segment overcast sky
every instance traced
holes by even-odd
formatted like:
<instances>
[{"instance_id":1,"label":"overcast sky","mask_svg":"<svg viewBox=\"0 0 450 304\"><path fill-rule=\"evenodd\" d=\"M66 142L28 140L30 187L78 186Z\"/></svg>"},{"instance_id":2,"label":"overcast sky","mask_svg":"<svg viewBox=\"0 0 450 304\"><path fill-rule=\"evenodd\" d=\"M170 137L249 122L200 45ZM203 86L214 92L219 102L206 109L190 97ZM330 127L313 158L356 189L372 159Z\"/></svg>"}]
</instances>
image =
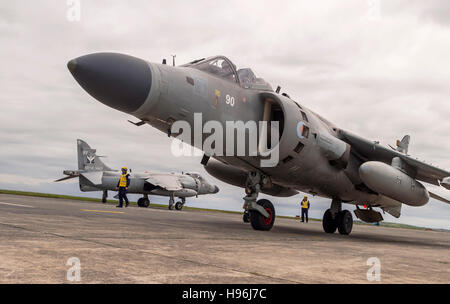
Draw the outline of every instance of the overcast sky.
<instances>
[{"instance_id":1,"label":"overcast sky","mask_svg":"<svg viewBox=\"0 0 450 304\"><path fill-rule=\"evenodd\" d=\"M76 169L76 138L84 139L101 154L109 157L103 160L115 169L125 165L135 170L168 171L196 171L208 175L200 165L200 157L173 157L170 153L170 138L149 126L136 127L125 121L131 117L97 102L79 87L66 68L67 60L100 50L125 53L154 62L160 62L165 57L171 62L170 54L177 54L176 61L180 64L199 58L220 54L228 57L239 67L249 67L275 87L279 85L295 100L317 112L340 127L384 144L393 144L405 134L411 135L410 154L450 170L450 2L446 0L424 0L284 1L113 1L81 1L81 21L70 22L67 17L69 7L65 1L34 1L18 0L2 2L0 15L0 188L78 195L100 196L99 193L81 194L76 181L54 184L53 180L62 176L62 169ZM429 227L450 228L450 205L431 200L425 207L416 208L404 206L399 221L386 213L385 220ZM187 200L189 205L241 211L243 190L220 182L209 176L222 189L218 195ZM299 213L298 205L301 195L289 198L273 198L278 214L295 215ZM329 206L329 199L311 198L311 216L320 218ZM167 203L165 198L153 197L153 201ZM439 191L450 199L450 191Z\"/></svg>"}]
</instances>

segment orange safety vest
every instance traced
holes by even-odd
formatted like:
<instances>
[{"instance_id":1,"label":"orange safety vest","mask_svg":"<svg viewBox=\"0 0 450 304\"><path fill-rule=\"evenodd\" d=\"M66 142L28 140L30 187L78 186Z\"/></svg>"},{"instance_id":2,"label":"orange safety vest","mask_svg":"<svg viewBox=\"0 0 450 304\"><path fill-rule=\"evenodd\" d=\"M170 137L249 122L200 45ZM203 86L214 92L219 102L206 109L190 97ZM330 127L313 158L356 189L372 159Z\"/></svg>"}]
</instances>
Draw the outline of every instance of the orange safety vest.
<instances>
[{"instance_id":1,"label":"orange safety vest","mask_svg":"<svg viewBox=\"0 0 450 304\"><path fill-rule=\"evenodd\" d=\"M127 178L128 174L122 174L120 178L119 185L119 187L127 187Z\"/></svg>"},{"instance_id":2,"label":"orange safety vest","mask_svg":"<svg viewBox=\"0 0 450 304\"><path fill-rule=\"evenodd\" d=\"M307 209L308 207L309 202L307 199L306 201L302 201L301 206L303 207L301 208Z\"/></svg>"}]
</instances>

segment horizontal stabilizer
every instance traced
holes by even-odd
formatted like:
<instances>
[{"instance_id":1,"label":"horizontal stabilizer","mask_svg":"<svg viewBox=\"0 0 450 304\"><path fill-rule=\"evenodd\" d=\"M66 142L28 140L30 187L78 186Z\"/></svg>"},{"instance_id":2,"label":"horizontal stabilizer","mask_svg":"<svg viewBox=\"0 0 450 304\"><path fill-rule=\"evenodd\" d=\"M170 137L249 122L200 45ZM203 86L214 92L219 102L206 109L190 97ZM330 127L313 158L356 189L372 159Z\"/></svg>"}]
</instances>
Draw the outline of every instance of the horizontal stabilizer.
<instances>
[{"instance_id":1,"label":"horizontal stabilizer","mask_svg":"<svg viewBox=\"0 0 450 304\"><path fill-rule=\"evenodd\" d=\"M102 181L103 171L90 171L86 172L80 173L80 175L87 179L90 182L94 185L98 185L102 184Z\"/></svg>"},{"instance_id":2,"label":"horizontal stabilizer","mask_svg":"<svg viewBox=\"0 0 450 304\"><path fill-rule=\"evenodd\" d=\"M78 177L78 175L75 175L71 176L67 176L54 181L54 182L58 182L74 178Z\"/></svg>"},{"instance_id":3,"label":"horizontal stabilizer","mask_svg":"<svg viewBox=\"0 0 450 304\"><path fill-rule=\"evenodd\" d=\"M65 170L64 169L63 174L67 176L64 177L56 180L53 182L58 182L74 178L79 177L79 172L77 171Z\"/></svg>"}]
</instances>

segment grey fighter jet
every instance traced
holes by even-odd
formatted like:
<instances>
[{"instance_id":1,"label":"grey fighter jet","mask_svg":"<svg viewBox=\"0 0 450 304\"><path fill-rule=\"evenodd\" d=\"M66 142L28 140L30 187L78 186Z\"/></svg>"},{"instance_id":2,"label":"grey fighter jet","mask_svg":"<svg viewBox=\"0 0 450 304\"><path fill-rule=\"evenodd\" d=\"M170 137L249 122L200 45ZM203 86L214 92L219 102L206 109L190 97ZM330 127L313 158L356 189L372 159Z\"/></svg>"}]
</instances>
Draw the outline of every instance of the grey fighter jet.
<instances>
[{"instance_id":1,"label":"grey fighter jet","mask_svg":"<svg viewBox=\"0 0 450 304\"><path fill-rule=\"evenodd\" d=\"M255 230L271 230L275 219L275 208L269 200L256 198L260 192L274 196L286 197L294 195L300 191L331 199L331 206L323 216L323 229L328 233L350 234L353 224L352 213L342 209L342 203L356 205L355 215L365 222L380 222L384 217L373 208L379 208L399 218L402 204L413 206L424 206L431 197L449 203L449 201L427 190L421 181L450 189L450 172L408 156L409 135L399 142L394 150L340 128L306 107L296 102L278 89L274 91L270 85L248 68L238 69L228 58L221 56L200 59L180 66L152 63L127 55L115 53L95 53L71 60L67 67L81 87L97 100L108 106L134 116L140 120L136 125L148 124L172 136L178 137L185 132L173 128L177 122L185 122L194 129L205 130L197 141L193 131L190 143L205 152L202 163L210 174L223 181L246 189L244 200L244 221L249 221ZM234 153L220 154L203 149L212 132L211 121L219 122L223 127L229 122L243 122L232 134L243 132L247 148L255 136L246 136L250 133L247 123L256 122L267 122L258 127L258 151L246 149L244 154ZM223 142L217 141L226 151L232 144L235 153L237 139L226 134L223 138ZM267 152L278 152L278 161L273 165L262 165L262 161L268 158ZM196 120L201 113L201 121Z\"/></svg>"},{"instance_id":2,"label":"grey fighter jet","mask_svg":"<svg viewBox=\"0 0 450 304\"><path fill-rule=\"evenodd\" d=\"M151 173L147 172L139 173L131 172L130 177L130 184L128 188L128 193L143 194L143 197L137 201L139 207L148 207L150 203L148 195L169 196L169 210L174 209L181 210L186 202L186 198L207 194L214 194L220 191L218 187L207 182L200 174L196 173L169 174L167 173ZM103 191L102 202L106 202L108 191L115 191L121 174L121 170L114 170L105 165L100 158L101 156L96 155L96 150L91 148L87 143L79 139L77 141L78 165L78 170L64 170L63 173L67 176L55 181L56 182L78 177L79 179L80 190L84 192L89 191ZM175 198L182 200L175 203Z\"/></svg>"}]
</instances>

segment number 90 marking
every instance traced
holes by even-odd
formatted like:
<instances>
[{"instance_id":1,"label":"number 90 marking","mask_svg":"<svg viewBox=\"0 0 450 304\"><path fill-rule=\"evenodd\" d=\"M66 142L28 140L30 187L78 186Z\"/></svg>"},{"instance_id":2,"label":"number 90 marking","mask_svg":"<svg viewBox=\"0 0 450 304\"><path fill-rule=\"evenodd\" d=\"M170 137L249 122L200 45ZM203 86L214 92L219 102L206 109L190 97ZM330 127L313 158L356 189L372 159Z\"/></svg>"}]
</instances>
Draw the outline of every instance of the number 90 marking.
<instances>
[{"instance_id":1,"label":"number 90 marking","mask_svg":"<svg viewBox=\"0 0 450 304\"><path fill-rule=\"evenodd\" d=\"M230 106L234 107L235 103L235 98L231 96L228 93L226 96L226 104L230 105Z\"/></svg>"}]
</instances>

